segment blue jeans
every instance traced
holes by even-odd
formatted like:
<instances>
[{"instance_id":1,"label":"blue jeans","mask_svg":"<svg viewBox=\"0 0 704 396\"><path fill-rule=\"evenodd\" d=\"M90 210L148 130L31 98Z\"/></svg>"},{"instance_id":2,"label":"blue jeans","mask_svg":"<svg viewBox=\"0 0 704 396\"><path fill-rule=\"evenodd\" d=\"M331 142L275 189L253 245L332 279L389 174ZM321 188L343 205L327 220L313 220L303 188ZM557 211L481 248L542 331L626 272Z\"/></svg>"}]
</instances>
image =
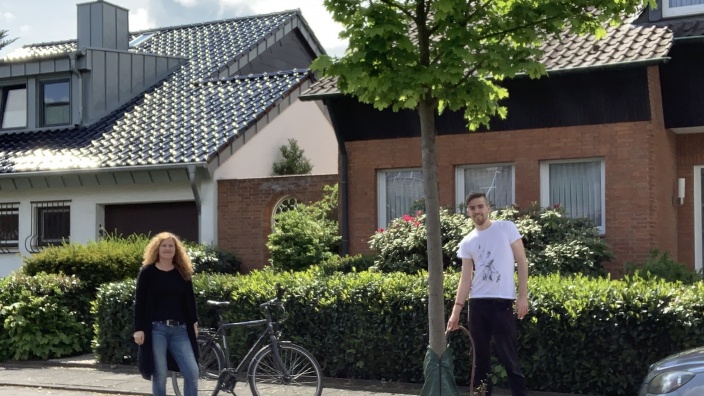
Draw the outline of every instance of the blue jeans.
<instances>
[{"instance_id":1,"label":"blue jeans","mask_svg":"<svg viewBox=\"0 0 704 396\"><path fill-rule=\"evenodd\" d=\"M198 366L191 345L185 325L177 326L170 326L160 323L152 323L152 345L154 364L154 371L152 379L152 396L166 396L167 362L167 350L169 351L179 367L181 373L184 378L184 396L197 396L199 371Z\"/></svg>"}]
</instances>

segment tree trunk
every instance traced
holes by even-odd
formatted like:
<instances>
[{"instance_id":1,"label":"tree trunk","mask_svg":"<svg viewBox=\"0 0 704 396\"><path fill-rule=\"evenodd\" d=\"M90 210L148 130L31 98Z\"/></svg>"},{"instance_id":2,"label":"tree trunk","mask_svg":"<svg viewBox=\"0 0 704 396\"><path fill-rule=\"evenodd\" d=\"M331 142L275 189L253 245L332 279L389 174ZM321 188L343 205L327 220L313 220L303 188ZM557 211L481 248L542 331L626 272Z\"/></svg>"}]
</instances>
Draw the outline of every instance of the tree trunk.
<instances>
[{"instance_id":1,"label":"tree trunk","mask_svg":"<svg viewBox=\"0 0 704 396\"><path fill-rule=\"evenodd\" d=\"M440 229L439 198L437 175L437 165L435 141L435 125L433 100L430 95L426 94L423 100L419 103L418 108L420 123L422 146L422 166L425 189L425 198L427 241L428 271L428 282L429 286L428 295L429 342L429 347L440 356L446 350L445 329L444 300L442 251Z\"/></svg>"}]
</instances>

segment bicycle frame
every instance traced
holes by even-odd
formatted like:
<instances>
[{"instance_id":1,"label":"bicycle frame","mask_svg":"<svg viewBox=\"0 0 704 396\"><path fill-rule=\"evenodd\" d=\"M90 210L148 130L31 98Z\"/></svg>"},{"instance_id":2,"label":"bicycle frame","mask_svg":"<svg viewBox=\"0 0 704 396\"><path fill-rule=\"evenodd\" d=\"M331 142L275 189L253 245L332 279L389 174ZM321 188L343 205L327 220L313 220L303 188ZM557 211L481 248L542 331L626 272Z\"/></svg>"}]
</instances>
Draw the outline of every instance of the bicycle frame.
<instances>
[{"instance_id":1,"label":"bicycle frame","mask_svg":"<svg viewBox=\"0 0 704 396\"><path fill-rule=\"evenodd\" d=\"M216 342L217 338L221 336L221 345L223 353L225 356L225 370L233 368L230 358L229 348L227 344L226 330L238 327L256 327L265 325L264 329L244 357L234 369L235 374L240 373L245 366L261 348L261 346L265 344L264 339L268 337L279 369L287 376L289 375L285 367L282 363L277 346L279 341L273 326L275 322L272 320L269 306L265 306L265 312L266 318L262 319L242 322L224 323L222 314L218 311L219 325L215 333L210 333L212 336L212 342Z\"/></svg>"}]
</instances>

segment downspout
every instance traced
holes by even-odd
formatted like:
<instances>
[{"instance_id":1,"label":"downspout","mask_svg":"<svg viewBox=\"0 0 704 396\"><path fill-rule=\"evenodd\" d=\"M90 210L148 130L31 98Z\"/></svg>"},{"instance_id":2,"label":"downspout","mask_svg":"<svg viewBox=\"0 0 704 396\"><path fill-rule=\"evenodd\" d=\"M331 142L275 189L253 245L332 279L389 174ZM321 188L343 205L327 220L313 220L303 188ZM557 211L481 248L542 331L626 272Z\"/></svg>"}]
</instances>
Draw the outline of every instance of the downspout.
<instances>
[{"instance_id":1,"label":"downspout","mask_svg":"<svg viewBox=\"0 0 704 396\"><path fill-rule=\"evenodd\" d=\"M83 121L82 112L83 105L82 96L82 76L76 65L77 61L76 52L68 53L71 74L76 75L78 87L77 97L78 96L77 104L78 118L77 122L74 122L75 125L82 125Z\"/></svg>"},{"instance_id":2,"label":"downspout","mask_svg":"<svg viewBox=\"0 0 704 396\"><path fill-rule=\"evenodd\" d=\"M331 108L329 100L324 100L323 103L328 108L328 112L338 144L338 150L340 157L340 180L339 185L340 207L341 211L340 218L340 226L341 238L340 255L345 256L349 254L349 230L348 185L348 158L344 140L338 131L339 123L336 114Z\"/></svg>"},{"instance_id":3,"label":"downspout","mask_svg":"<svg viewBox=\"0 0 704 396\"><path fill-rule=\"evenodd\" d=\"M201 199L196 182L196 169L195 165L189 165L187 168L190 185L193 192L194 198L198 213L199 219L200 224L201 204Z\"/></svg>"}]
</instances>

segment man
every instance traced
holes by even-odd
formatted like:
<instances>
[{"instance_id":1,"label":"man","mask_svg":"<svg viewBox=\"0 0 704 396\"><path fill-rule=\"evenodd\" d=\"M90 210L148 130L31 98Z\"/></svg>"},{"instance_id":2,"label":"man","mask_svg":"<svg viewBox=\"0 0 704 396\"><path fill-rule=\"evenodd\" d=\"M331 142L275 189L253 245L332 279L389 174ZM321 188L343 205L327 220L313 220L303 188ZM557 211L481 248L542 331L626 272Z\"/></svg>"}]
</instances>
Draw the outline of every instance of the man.
<instances>
[{"instance_id":1,"label":"man","mask_svg":"<svg viewBox=\"0 0 704 396\"><path fill-rule=\"evenodd\" d=\"M484 193L471 193L465 201L468 214L476 226L460 243L458 257L462 259L462 271L456 294L455 304L447 325L447 332L458 329L460 313L471 290L469 313L469 330L474 342L474 353L476 358L475 379L472 385L475 389L485 383L487 396L491 395L491 381L486 378L491 371L491 350L490 345L493 338L500 362L505 367L513 396L527 396L525 380L519 365L517 350L516 323L514 309L518 319L522 319L528 311L527 289L528 267L521 236L513 222L489 219L490 205ZM514 275L514 262L518 266L518 297L516 298Z\"/></svg>"}]
</instances>

